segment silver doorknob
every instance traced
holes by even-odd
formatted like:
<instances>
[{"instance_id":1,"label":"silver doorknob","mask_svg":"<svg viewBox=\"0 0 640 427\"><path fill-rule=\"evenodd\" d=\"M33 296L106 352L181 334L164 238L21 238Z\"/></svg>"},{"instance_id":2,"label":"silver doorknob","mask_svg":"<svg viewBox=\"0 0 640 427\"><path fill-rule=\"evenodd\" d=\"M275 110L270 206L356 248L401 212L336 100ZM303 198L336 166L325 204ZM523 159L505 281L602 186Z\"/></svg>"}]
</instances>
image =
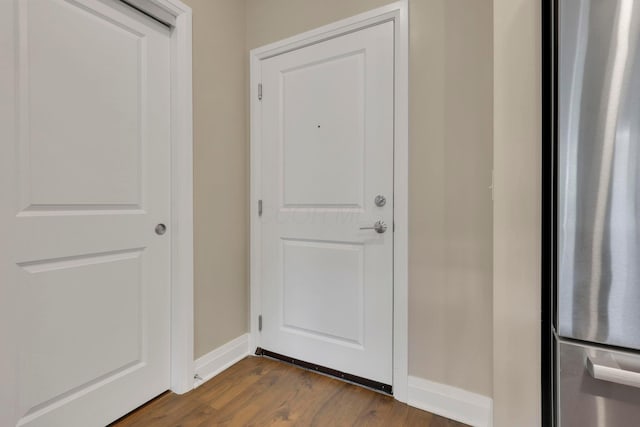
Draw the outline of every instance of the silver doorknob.
<instances>
[{"instance_id":1,"label":"silver doorknob","mask_svg":"<svg viewBox=\"0 0 640 427\"><path fill-rule=\"evenodd\" d=\"M166 233L166 228L165 224L159 223L161 224L157 224L155 228L155 231L157 235L162 235Z\"/></svg>"},{"instance_id":2,"label":"silver doorknob","mask_svg":"<svg viewBox=\"0 0 640 427\"><path fill-rule=\"evenodd\" d=\"M360 227L361 230L365 230L372 229L376 231L376 232L380 234L385 233L388 227L387 226L384 221L379 220L372 226L374 227Z\"/></svg>"}]
</instances>

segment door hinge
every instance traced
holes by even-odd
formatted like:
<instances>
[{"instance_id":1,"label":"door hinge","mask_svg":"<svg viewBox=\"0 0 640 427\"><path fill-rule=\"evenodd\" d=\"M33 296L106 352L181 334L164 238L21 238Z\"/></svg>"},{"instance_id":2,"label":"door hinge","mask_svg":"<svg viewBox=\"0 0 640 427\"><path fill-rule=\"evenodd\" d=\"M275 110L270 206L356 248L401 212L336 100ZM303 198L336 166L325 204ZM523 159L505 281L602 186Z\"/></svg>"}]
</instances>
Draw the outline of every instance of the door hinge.
<instances>
[{"instance_id":1,"label":"door hinge","mask_svg":"<svg viewBox=\"0 0 640 427\"><path fill-rule=\"evenodd\" d=\"M261 218L263 211L263 202L262 200L258 200L258 214Z\"/></svg>"},{"instance_id":2,"label":"door hinge","mask_svg":"<svg viewBox=\"0 0 640 427\"><path fill-rule=\"evenodd\" d=\"M258 330L261 331L262 331L262 315L259 315L258 318Z\"/></svg>"},{"instance_id":3,"label":"door hinge","mask_svg":"<svg viewBox=\"0 0 640 427\"><path fill-rule=\"evenodd\" d=\"M263 90L262 83L259 83L258 86L258 100L262 100L263 94Z\"/></svg>"}]
</instances>

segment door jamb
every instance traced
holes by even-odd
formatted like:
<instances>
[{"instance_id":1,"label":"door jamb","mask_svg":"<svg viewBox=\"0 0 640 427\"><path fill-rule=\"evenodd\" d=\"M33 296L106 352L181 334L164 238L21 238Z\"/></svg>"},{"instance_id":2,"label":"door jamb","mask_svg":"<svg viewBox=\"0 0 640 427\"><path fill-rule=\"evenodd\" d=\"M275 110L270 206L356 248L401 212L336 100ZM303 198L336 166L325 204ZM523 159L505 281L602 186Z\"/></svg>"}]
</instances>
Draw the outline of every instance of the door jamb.
<instances>
[{"instance_id":1,"label":"door jamb","mask_svg":"<svg viewBox=\"0 0 640 427\"><path fill-rule=\"evenodd\" d=\"M250 349L260 346L258 318L260 310L261 223L258 212L258 200L262 198L261 185L261 104L258 99L258 86L261 81L260 61L274 56L388 21L394 21L395 62L394 85L394 223L393 296L393 387L395 399L406 403L408 387L408 42L408 0L402 0L310 31L250 51L250 169L251 173L249 206L250 212Z\"/></svg>"},{"instance_id":2,"label":"door jamb","mask_svg":"<svg viewBox=\"0 0 640 427\"><path fill-rule=\"evenodd\" d=\"M122 0L167 25L171 28L170 42L171 104L171 280L171 368L170 387L173 392L180 394L193 390L194 380L194 309L193 305L194 285L193 260L193 142L192 77L192 9L178 0Z\"/></svg>"}]
</instances>

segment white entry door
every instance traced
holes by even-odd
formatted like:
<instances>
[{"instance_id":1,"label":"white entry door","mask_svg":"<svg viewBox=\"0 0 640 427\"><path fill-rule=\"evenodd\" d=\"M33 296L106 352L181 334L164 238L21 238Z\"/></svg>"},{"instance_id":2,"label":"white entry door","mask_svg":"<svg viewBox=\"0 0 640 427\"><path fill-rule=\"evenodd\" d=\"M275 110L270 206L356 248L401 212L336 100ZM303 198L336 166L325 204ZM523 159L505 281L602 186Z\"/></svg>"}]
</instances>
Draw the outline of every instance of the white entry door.
<instances>
[{"instance_id":1,"label":"white entry door","mask_svg":"<svg viewBox=\"0 0 640 427\"><path fill-rule=\"evenodd\" d=\"M170 387L170 231L156 225L170 223L170 29L117 1L81 0L8 0L2 2L0 28L0 117L0 311L1 363L0 426L77 427L104 426Z\"/></svg>"},{"instance_id":2,"label":"white entry door","mask_svg":"<svg viewBox=\"0 0 640 427\"><path fill-rule=\"evenodd\" d=\"M268 351L388 385L392 383L393 241L394 23L387 22L261 61L262 91L262 153L261 284L262 324L260 346Z\"/></svg>"}]
</instances>

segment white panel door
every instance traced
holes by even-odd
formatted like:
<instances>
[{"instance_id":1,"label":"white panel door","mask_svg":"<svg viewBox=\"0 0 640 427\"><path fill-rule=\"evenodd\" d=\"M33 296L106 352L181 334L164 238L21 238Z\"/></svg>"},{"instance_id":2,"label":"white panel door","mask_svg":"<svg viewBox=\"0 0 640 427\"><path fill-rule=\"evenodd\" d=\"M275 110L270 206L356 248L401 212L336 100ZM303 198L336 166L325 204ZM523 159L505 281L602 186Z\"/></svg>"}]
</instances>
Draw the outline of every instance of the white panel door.
<instances>
[{"instance_id":1,"label":"white panel door","mask_svg":"<svg viewBox=\"0 0 640 427\"><path fill-rule=\"evenodd\" d=\"M169 388L170 366L170 229L163 235L155 234L156 223L170 224L170 29L116 1L80 0L6 0L0 8L0 57L2 68L0 79L0 196L0 336L2 340L0 416L1 426L56 427L104 426Z\"/></svg>"},{"instance_id":2,"label":"white panel door","mask_svg":"<svg viewBox=\"0 0 640 427\"><path fill-rule=\"evenodd\" d=\"M263 90L262 109L262 256L261 291L263 324L260 341L262 348L304 361L386 384L392 383L393 207L393 126L394 23L388 22L263 60L261 64ZM370 229L379 220L389 227L383 234ZM377 196L383 196L387 202L379 207L375 202Z\"/></svg>"}]
</instances>

